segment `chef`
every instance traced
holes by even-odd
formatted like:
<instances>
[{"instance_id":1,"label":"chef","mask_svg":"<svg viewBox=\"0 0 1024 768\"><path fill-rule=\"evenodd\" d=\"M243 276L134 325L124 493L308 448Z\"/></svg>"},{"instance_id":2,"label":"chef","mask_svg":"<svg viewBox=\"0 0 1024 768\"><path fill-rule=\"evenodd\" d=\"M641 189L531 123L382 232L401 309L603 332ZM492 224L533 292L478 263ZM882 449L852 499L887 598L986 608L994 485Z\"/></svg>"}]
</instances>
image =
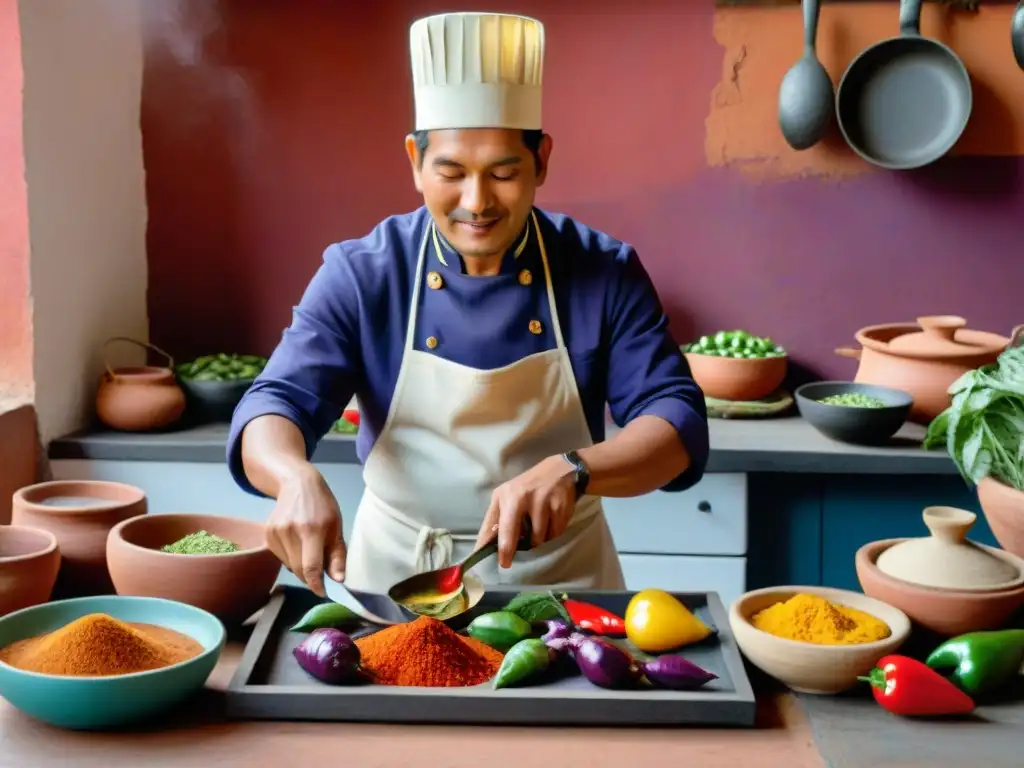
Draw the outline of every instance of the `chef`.
<instances>
[{"instance_id":1,"label":"chef","mask_svg":"<svg viewBox=\"0 0 1024 768\"><path fill-rule=\"evenodd\" d=\"M484 13L450 13L417 20L410 34L416 129L404 140L414 182L425 204L413 212L389 217L364 237L329 245L269 363L234 412L227 451L230 470L241 489L277 500L266 527L269 549L317 594L323 594L323 574L356 588L383 592L404 577L457 562L496 534L500 553L473 570L488 584L624 589L622 572L600 497L631 497L657 490L685 490L700 479L707 461L708 435L704 398L675 342L652 283L632 247L569 217L534 208L535 194L548 174L553 139L542 132L541 91L545 41L542 23L519 16ZM309 457L354 395L362 415L357 444L365 488L347 544L337 501ZM532 548L516 551L518 536L525 517L531 522ZM606 405L620 430L605 437Z\"/></svg>"}]
</instances>

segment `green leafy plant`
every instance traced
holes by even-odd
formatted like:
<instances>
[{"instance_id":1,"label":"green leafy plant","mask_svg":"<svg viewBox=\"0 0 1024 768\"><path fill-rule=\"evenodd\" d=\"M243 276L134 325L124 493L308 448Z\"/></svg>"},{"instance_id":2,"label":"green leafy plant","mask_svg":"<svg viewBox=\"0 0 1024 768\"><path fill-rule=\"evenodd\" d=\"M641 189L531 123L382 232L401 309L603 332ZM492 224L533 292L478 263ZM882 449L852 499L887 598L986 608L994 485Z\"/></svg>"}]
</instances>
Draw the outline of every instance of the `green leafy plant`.
<instances>
[{"instance_id":1,"label":"green leafy plant","mask_svg":"<svg viewBox=\"0 0 1024 768\"><path fill-rule=\"evenodd\" d=\"M951 385L948 391L952 396L952 405L930 423L923 445L927 449L945 447L965 480L974 484L989 476L1017 490L1024 490L1024 347L1012 346L1003 352L995 363L967 372Z\"/></svg>"}]
</instances>

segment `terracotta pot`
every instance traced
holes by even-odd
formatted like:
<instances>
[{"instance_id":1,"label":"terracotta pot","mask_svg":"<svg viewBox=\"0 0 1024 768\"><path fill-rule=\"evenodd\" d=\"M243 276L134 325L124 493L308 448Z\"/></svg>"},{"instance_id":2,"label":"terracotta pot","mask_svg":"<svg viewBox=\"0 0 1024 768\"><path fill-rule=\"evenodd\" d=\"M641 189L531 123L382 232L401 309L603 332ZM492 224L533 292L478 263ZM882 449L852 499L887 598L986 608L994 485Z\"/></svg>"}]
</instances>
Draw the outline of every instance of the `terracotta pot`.
<instances>
[{"instance_id":1,"label":"terracotta pot","mask_svg":"<svg viewBox=\"0 0 1024 768\"><path fill-rule=\"evenodd\" d=\"M12 498L12 524L39 528L54 534L61 552L61 567L53 595L61 598L112 593L114 589L106 566L106 540L109 532L118 522L147 513L147 500L143 491L133 486L114 482L83 480L64 480L40 483L17 490Z\"/></svg>"},{"instance_id":2,"label":"terracotta pot","mask_svg":"<svg viewBox=\"0 0 1024 768\"><path fill-rule=\"evenodd\" d=\"M973 631L996 629L1003 627L1014 612L1024 604L1024 585L989 591L961 591L922 586L886 575L876 565L879 555L888 548L909 540L902 538L876 541L862 546L855 555L855 566L859 582L865 594L899 608L920 625L940 635L953 636ZM1001 551L994 548L985 548L994 553Z\"/></svg>"},{"instance_id":3,"label":"terracotta pot","mask_svg":"<svg viewBox=\"0 0 1024 768\"><path fill-rule=\"evenodd\" d=\"M47 602L50 598L60 566L61 558L56 538L52 533L41 529L21 526L0 526L0 616L25 608Z\"/></svg>"},{"instance_id":4,"label":"terracotta pot","mask_svg":"<svg viewBox=\"0 0 1024 768\"><path fill-rule=\"evenodd\" d=\"M853 381L899 389L910 393L914 399L909 419L926 425L952 404L947 388L966 371L994 362L1012 339L992 333L966 329L966 319L956 316L925 316L917 319L917 324L889 324L864 327L855 334L863 349L837 348L835 354L861 360ZM1015 338L1024 327L1018 326L1011 335Z\"/></svg>"},{"instance_id":5,"label":"terracotta pot","mask_svg":"<svg viewBox=\"0 0 1024 768\"><path fill-rule=\"evenodd\" d=\"M264 524L249 520L204 514L161 513L142 516L122 522L110 531L106 546L110 574L119 595L158 597L186 603L203 609L217 616L227 625L241 624L265 604L281 569L281 563L266 545ZM159 548L201 530L231 541L243 549L236 553L213 555L184 555L161 552Z\"/></svg>"},{"instance_id":6,"label":"terracotta pot","mask_svg":"<svg viewBox=\"0 0 1024 768\"><path fill-rule=\"evenodd\" d=\"M112 429L135 432L161 429L176 423L186 411L186 397L175 376L173 358L168 354L154 345L125 337L114 337L106 342L104 347L115 341L127 341L154 350L168 359L168 367L147 366L125 367L111 369L108 363L100 380L96 395L96 414L101 422Z\"/></svg>"},{"instance_id":7,"label":"terracotta pot","mask_svg":"<svg viewBox=\"0 0 1024 768\"><path fill-rule=\"evenodd\" d=\"M979 483L977 488L980 505L996 539L1002 548L1016 556L1024 558L1024 493L990 477L986 477Z\"/></svg>"},{"instance_id":8,"label":"terracotta pot","mask_svg":"<svg viewBox=\"0 0 1024 768\"><path fill-rule=\"evenodd\" d=\"M788 360L786 356L747 359L722 357L692 353L684 353L690 368L692 377L707 397L732 401L752 401L764 398L776 391L781 385L787 372Z\"/></svg>"}]
</instances>

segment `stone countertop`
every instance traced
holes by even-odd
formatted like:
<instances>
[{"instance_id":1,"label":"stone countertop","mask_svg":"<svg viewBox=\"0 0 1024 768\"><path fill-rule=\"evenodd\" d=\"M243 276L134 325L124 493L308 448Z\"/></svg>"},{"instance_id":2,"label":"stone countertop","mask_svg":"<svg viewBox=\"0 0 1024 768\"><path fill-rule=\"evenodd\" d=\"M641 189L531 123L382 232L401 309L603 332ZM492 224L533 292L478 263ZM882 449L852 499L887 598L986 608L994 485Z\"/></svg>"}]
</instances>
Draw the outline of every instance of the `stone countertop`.
<instances>
[{"instance_id":1,"label":"stone countertop","mask_svg":"<svg viewBox=\"0 0 1024 768\"><path fill-rule=\"evenodd\" d=\"M956 474L956 467L944 451L925 451L919 447L925 428L911 424L905 425L889 445L881 447L861 447L836 442L822 435L800 417L791 416L759 420L711 419L710 426L712 452L708 472L737 472L856 474ZM213 424L154 434L133 434L99 430L88 430L55 440L49 446L50 460L67 459L224 463L227 424ZM322 441L313 458L322 463L357 463L354 436L330 434ZM609 426L609 436L617 428Z\"/></svg>"},{"instance_id":2,"label":"stone countertop","mask_svg":"<svg viewBox=\"0 0 1024 768\"><path fill-rule=\"evenodd\" d=\"M481 763L505 764L497 755L516 754L510 763L520 768L544 768L555 765L619 768L624 765L692 765L704 768L730 768L755 763L762 768L823 768L824 763L814 744L807 719L792 696L773 694L759 695L757 727L749 729L614 729L388 725L384 724L245 721L226 721L223 715L223 693L243 648L240 639L230 642L201 695L174 714L162 717L156 724L121 732L79 732L59 730L24 716L0 698L0 768L48 768L72 764L77 768L144 765L148 768L166 768L202 765L206 768L253 766L340 764L381 768L406 768L411 765L477 768Z\"/></svg>"}]
</instances>

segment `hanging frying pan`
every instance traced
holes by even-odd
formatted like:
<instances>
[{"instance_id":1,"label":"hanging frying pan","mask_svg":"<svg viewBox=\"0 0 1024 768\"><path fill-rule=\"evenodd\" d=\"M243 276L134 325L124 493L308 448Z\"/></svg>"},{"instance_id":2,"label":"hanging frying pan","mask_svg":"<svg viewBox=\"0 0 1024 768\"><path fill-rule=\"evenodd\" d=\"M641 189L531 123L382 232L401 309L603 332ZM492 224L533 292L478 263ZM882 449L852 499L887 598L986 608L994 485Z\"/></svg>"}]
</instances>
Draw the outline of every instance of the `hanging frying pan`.
<instances>
[{"instance_id":1,"label":"hanging frying pan","mask_svg":"<svg viewBox=\"0 0 1024 768\"><path fill-rule=\"evenodd\" d=\"M836 98L837 121L845 139L854 152L869 163L891 170L913 169L932 163L947 153L959 139L968 122L972 108L972 89L969 74L958 56L943 43L920 36L921 0L901 0L899 13L900 35L872 45L852 61L840 81Z\"/></svg>"}]
</instances>

